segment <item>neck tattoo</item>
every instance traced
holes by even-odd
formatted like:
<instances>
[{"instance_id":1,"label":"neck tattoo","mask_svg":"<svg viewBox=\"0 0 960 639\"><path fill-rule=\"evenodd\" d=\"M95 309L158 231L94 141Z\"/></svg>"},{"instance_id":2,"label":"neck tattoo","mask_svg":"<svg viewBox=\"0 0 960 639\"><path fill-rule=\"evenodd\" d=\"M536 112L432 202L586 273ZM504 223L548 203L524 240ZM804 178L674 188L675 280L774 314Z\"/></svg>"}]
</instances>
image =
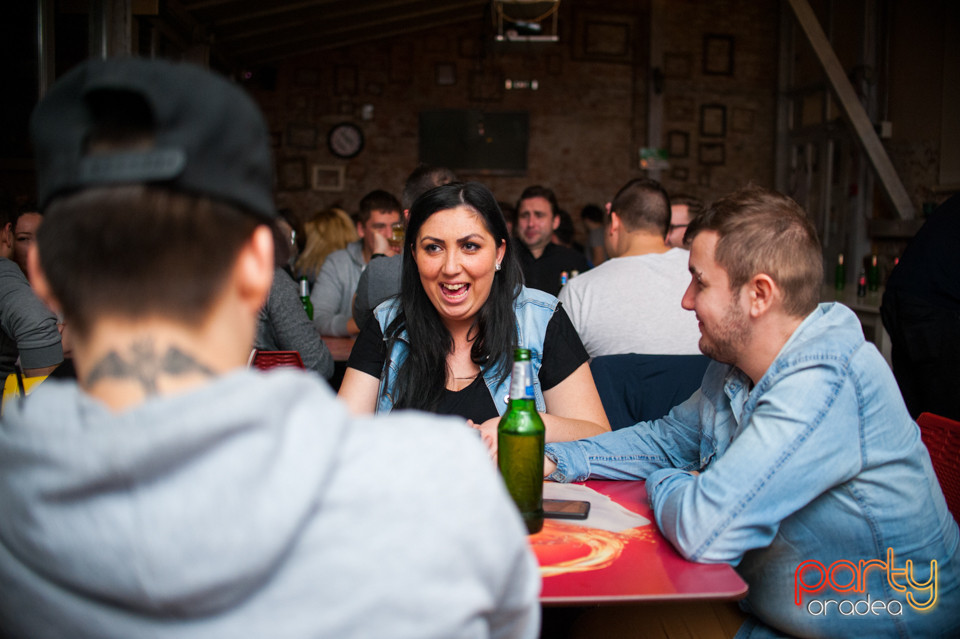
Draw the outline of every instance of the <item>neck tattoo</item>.
<instances>
[{"instance_id":1,"label":"neck tattoo","mask_svg":"<svg viewBox=\"0 0 960 639\"><path fill-rule=\"evenodd\" d=\"M110 352L95 365L87 377L86 384L89 388L101 381L110 378L135 381L140 385L147 396L155 396L158 390L158 379L161 375L168 376L180 376L190 374L197 374L207 377L212 377L216 373L173 345L168 347L165 353L159 355L150 337L133 343L125 357L115 351Z\"/></svg>"}]
</instances>

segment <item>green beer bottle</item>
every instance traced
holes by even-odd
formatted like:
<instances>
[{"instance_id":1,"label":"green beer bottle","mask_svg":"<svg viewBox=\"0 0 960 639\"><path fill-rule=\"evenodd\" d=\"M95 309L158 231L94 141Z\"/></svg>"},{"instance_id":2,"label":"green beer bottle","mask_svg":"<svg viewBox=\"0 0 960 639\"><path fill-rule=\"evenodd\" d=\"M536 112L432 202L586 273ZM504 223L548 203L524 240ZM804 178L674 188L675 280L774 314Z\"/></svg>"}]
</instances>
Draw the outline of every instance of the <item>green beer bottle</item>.
<instances>
[{"instance_id":1,"label":"green beer bottle","mask_svg":"<svg viewBox=\"0 0 960 639\"><path fill-rule=\"evenodd\" d=\"M299 281L300 285L300 299L307 315L312 322L314 315L313 305L309 295L308 286L308 281L306 276L301 276Z\"/></svg>"},{"instance_id":2,"label":"green beer bottle","mask_svg":"<svg viewBox=\"0 0 960 639\"><path fill-rule=\"evenodd\" d=\"M530 534L539 532L543 526L544 516L542 501L545 427L537 411L534 399L531 357L530 350L518 348L514 352L514 363L512 372L509 405L498 426L498 465L508 490L519 509Z\"/></svg>"}]
</instances>

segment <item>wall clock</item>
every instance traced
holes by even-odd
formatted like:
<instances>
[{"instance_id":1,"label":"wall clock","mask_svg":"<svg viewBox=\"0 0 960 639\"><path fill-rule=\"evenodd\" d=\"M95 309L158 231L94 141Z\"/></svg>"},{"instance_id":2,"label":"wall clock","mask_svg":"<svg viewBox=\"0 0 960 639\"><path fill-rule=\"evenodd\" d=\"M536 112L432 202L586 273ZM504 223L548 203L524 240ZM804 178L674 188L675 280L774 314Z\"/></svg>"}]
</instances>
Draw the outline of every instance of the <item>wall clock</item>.
<instances>
[{"instance_id":1,"label":"wall clock","mask_svg":"<svg viewBox=\"0 0 960 639\"><path fill-rule=\"evenodd\" d=\"M364 144L364 135L360 127L352 123L344 122L333 126L328 133L327 141L330 152L338 158L347 159L355 157L362 151Z\"/></svg>"}]
</instances>

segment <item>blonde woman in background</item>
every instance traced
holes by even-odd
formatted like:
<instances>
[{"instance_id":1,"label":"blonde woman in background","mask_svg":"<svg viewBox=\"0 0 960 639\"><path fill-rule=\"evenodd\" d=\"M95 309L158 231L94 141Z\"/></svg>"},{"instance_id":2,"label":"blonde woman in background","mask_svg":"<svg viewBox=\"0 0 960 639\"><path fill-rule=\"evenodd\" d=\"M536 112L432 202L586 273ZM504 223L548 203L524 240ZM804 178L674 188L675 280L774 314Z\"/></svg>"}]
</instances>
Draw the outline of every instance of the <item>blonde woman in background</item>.
<instances>
[{"instance_id":1,"label":"blonde woman in background","mask_svg":"<svg viewBox=\"0 0 960 639\"><path fill-rule=\"evenodd\" d=\"M319 212L311 219L305 223L306 245L295 263L297 275L307 277L311 288L328 255L333 252L344 248L351 242L356 241L358 237L355 224L347 212L337 207L330 207Z\"/></svg>"}]
</instances>

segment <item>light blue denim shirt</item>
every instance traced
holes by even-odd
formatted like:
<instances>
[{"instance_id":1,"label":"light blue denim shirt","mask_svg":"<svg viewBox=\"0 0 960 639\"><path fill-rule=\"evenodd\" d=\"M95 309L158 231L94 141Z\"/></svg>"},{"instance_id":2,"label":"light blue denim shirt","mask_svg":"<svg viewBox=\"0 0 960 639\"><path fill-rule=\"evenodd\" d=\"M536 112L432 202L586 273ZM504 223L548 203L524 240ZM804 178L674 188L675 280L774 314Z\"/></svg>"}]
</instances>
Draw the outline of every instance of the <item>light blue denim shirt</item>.
<instances>
[{"instance_id":1,"label":"light blue denim shirt","mask_svg":"<svg viewBox=\"0 0 960 639\"><path fill-rule=\"evenodd\" d=\"M693 561L733 564L751 589L741 606L753 616L737 637L815 636L886 637L960 637L960 535L947 507L916 424L911 420L889 367L872 344L866 343L854 312L839 304L823 304L802 322L755 387L741 370L715 362L707 368L700 390L662 419L580 441L547 445L547 454L557 462L555 481L579 481L588 478L645 479L658 527L682 554ZM836 561L848 561L858 568L860 560L873 560L860 591L838 592L833 586L847 587L854 573L840 566L820 593L801 592L801 605L795 604L797 570L804 561L820 561L827 575ZM920 613L890 581L879 561L901 570L912 560L912 578L919 584L929 580L932 559L937 562L937 604ZM803 564L801 583L816 585L820 574L814 564ZM931 599L933 591L907 587L919 606ZM869 596L871 603L881 599L886 607L860 615ZM888 549L893 549L894 562L888 562ZM895 572L894 584L906 581Z\"/></svg>"},{"instance_id":2,"label":"light blue denim shirt","mask_svg":"<svg viewBox=\"0 0 960 639\"><path fill-rule=\"evenodd\" d=\"M530 349L534 383L534 397L538 411L544 412L546 408L539 379L539 372L543 357L543 346L547 327L558 306L558 299L542 291L523 287L514 304L517 326L519 347ZM409 347L406 329L400 334L386 360L381 378L376 413L381 414L390 412L394 404L393 393L399 368L406 357ZM483 367L481 372L499 414L503 415L506 409L510 383L510 371L504 376L498 367ZM399 312L399 300L394 298L379 305L374 312L386 340L386 329Z\"/></svg>"}]
</instances>

